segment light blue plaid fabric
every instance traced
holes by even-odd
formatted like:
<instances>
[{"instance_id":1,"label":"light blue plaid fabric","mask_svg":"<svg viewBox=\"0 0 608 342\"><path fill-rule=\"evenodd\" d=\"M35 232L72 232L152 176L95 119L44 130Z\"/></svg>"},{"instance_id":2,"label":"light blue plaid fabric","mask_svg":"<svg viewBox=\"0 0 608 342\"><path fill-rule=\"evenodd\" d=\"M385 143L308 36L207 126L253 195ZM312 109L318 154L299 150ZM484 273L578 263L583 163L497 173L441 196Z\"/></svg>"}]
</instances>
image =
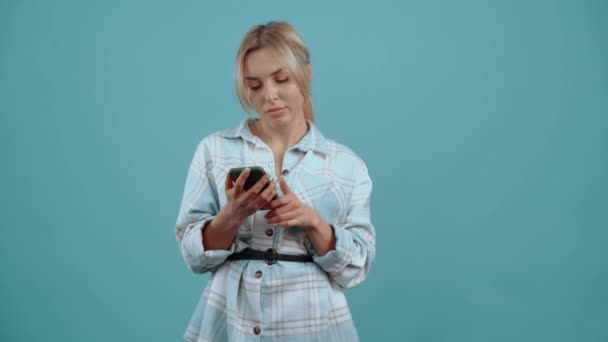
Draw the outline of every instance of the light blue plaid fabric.
<instances>
[{"instance_id":1,"label":"light blue plaid fabric","mask_svg":"<svg viewBox=\"0 0 608 342\"><path fill-rule=\"evenodd\" d=\"M308 122L309 130L305 136L285 153L283 167L288 172L285 178L292 191L303 203L314 208L334 227L337 248L319 257L302 227L281 228L268 224L264 218L265 210L250 216L241 227L229 250L203 250L202 229L226 202L225 191L225 178L229 168L258 165L276 178L273 153L263 141L250 132L248 118L235 128L216 132L202 139L195 152L188 173L175 231L178 244L187 266L194 273L212 272L210 278L184 335L185 341L358 341L358 336L342 288L350 288L362 282L367 276L375 257L375 231L370 219L370 200L372 185L365 163L350 149L324 137L312 122ZM263 260L248 260L226 261L227 256L249 247L258 250L275 249L279 253L296 255L313 254L314 263L281 262L269 266ZM255 276L257 271L263 272L261 278ZM270 228L274 234L266 234Z\"/></svg>"}]
</instances>

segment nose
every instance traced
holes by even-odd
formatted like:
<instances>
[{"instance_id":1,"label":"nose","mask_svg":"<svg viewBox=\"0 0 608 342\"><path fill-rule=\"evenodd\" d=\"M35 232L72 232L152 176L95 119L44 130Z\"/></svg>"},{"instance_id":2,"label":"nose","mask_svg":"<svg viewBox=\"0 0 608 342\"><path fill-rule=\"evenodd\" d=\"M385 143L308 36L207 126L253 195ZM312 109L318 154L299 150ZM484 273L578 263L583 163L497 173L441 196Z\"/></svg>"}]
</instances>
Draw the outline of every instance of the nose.
<instances>
[{"instance_id":1,"label":"nose","mask_svg":"<svg viewBox=\"0 0 608 342\"><path fill-rule=\"evenodd\" d=\"M277 87L273 84L269 83L265 88L265 90L264 97L266 101L268 101L277 99L278 95L278 91Z\"/></svg>"}]
</instances>

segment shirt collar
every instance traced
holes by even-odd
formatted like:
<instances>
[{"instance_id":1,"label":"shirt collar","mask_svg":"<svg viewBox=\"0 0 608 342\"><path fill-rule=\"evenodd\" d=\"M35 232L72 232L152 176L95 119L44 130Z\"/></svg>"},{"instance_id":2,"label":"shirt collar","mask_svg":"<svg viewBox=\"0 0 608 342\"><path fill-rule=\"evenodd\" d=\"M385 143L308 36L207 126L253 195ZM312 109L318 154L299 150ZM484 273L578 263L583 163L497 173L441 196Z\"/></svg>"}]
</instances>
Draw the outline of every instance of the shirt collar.
<instances>
[{"instance_id":1,"label":"shirt collar","mask_svg":"<svg viewBox=\"0 0 608 342\"><path fill-rule=\"evenodd\" d=\"M305 136L293 147L305 152L310 150L327 155L329 154L328 142L321 132L312 121L306 119L309 129ZM263 144L262 140L253 134L250 129L249 124L250 121L255 119L245 118L242 122L235 127L227 130L220 131L221 136L229 138L241 138L257 145L259 144Z\"/></svg>"}]
</instances>

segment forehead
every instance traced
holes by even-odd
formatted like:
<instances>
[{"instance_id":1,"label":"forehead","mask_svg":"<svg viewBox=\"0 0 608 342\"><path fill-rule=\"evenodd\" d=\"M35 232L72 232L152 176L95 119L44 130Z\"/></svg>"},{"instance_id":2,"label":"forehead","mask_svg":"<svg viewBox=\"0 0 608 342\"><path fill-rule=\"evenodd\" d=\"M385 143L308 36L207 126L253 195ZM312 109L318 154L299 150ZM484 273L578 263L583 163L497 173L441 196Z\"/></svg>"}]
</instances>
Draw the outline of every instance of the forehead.
<instances>
[{"instance_id":1,"label":"forehead","mask_svg":"<svg viewBox=\"0 0 608 342\"><path fill-rule=\"evenodd\" d=\"M276 56L267 48L261 48L248 53L244 64L244 69L245 77L254 77L258 78L270 76L274 72L282 68L284 69L283 64L280 59Z\"/></svg>"}]
</instances>

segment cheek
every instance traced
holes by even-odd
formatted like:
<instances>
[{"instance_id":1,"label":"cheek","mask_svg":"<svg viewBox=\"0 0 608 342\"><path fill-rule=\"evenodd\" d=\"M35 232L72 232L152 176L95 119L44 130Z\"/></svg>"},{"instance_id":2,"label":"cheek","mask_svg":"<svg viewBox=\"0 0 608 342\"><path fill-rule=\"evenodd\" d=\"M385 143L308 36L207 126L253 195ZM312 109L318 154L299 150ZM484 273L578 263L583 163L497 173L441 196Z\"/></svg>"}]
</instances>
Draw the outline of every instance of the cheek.
<instances>
[{"instance_id":1,"label":"cheek","mask_svg":"<svg viewBox=\"0 0 608 342\"><path fill-rule=\"evenodd\" d=\"M300 104L304 99L299 89L296 85L293 85L286 89L285 96L289 101L296 104Z\"/></svg>"},{"instance_id":2,"label":"cheek","mask_svg":"<svg viewBox=\"0 0 608 342\"><path fill-rule=\"evenodd\" d=\"M261 97L258 93L251 91L250 90L248 94L250 102L254 105L254 107L258 108L260 107L263 100L262 95Z\"/></svg>"}]
</instances>

